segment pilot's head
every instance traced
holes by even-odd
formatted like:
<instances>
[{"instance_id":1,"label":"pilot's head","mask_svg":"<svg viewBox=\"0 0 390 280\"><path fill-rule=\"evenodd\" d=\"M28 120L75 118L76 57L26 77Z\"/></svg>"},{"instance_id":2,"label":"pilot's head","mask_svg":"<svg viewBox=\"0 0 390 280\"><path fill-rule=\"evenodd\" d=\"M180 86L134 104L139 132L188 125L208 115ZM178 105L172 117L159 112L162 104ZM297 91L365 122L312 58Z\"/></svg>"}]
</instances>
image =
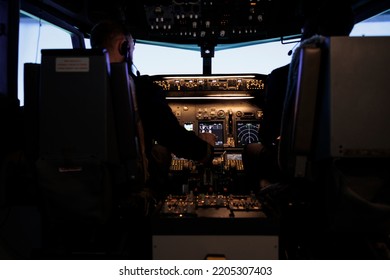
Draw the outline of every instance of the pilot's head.
<instances>
[{"instance_id":1,"label":"pilot's head","mask_svg":"<svg viewBox=\"0 0 390 280\"><path fill-rule=\"evenodd\" d=\"M132 63L133 59L133 54L135 41L126 26L118 22L111 20L105 20L100 22L93 27L91 31L91 48L103 48L107 49L110 58L110 62L127 62Z\"/></svg>"}]
</instances>

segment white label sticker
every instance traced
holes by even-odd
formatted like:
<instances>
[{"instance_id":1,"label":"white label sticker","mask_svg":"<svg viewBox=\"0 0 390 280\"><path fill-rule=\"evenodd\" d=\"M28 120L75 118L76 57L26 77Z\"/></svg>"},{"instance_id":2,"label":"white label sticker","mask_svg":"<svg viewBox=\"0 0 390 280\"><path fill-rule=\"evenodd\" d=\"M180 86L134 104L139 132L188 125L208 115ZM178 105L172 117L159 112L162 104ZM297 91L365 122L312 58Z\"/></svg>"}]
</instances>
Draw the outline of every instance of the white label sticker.
<instances>
[{"instance_id":1,"label":"white label sticker","mask_svg":"<svg viewBox=\"0 0 390 280\"><path fill-rule=\"evenodd\" d=\"M60 57L56 58L56 72L89 72L89 58L87 57Z\"/></svg>"}]
</instances>

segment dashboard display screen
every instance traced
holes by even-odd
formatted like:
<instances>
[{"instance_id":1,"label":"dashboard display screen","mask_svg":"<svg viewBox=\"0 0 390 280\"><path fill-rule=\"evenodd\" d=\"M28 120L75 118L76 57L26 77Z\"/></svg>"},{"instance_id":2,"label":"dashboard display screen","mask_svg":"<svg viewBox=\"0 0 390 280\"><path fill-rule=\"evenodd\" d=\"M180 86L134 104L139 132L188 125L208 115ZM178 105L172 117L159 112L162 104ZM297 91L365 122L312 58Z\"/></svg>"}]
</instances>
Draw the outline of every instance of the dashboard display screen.
<instances>
[{"instance_id":1,"label":"dashboard display screen","mask_svg":"<svg viewBox=\"0 0 390 280\"><path fill-rule=\"evenodd\" d=\"M242 154L226 154L226 160L242 160Z\"/></svg>"},{"instance_id":2,"label":"dashboard display screen","mask_svg":"<svg viewBox=\"0 0 390 280\"><path fill-rule=\"evenodd\" d=\"M257 143L259 142L258 131L260 126L258 122L250 121L239 121L237 122L237 126L236 135L237 143L239 146L243 146L252 143Z\"/></svg>"},{"instance_id":3,"label":"dashboard display screen","mask_svg":"<svg viewBox=\"0 0 390 280\"><path fill-rule=\"evenodd\" d=\"M204 133L213 133L216 137L215 147L216 146L222 146L224 142L224 128L223 121L210 121L206 122L199 122L198 125L198 132L199 134Z\"/></svg>"},{"instance_id":4,"label":"dashboard display screen","mask_svg":"<svg viewBox=\"0 0 390 280\"><path fill-rule=\"evenodd\" d=\"M185 123L184 124L184 128L189 131L193 131L193 123L191 122L187 122Z\"/></svg>"}]
</instances>

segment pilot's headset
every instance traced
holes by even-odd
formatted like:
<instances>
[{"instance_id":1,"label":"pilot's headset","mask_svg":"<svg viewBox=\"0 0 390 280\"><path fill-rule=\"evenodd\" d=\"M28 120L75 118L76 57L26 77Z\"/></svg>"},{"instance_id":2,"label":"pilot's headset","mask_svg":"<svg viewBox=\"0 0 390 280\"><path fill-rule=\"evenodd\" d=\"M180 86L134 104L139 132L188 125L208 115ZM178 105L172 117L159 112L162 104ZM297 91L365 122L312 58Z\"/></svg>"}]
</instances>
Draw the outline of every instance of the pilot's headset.
<instances>
[{"instance_id":1,"label":"pilot's headset","mask_svg":"<svg viewBox=\"0 0 390 280\"><path fill-rule=\"evenodd\" d=\"M126 38L122 43L119 49L119 53L123 56L124 56L126 62L129 63L133 63L130 60L129 52L130 48L129 42Z\"/></svg>"},{"instance_id":2,"label":"pilot's headset","mask_svg":"<svg viewBox=\"0 0 390 280\"><path fill-rule=\"evenodd\" d=\"M133 67L135 70L135 74L136 76L140 76L140 73L138 69L134 64L129 55L130 47L129 42L126 38L122 43L119 50L120 54L124 56L125 62L127 63L129 72L133 73Z\"/></svg>"}]
</instances>

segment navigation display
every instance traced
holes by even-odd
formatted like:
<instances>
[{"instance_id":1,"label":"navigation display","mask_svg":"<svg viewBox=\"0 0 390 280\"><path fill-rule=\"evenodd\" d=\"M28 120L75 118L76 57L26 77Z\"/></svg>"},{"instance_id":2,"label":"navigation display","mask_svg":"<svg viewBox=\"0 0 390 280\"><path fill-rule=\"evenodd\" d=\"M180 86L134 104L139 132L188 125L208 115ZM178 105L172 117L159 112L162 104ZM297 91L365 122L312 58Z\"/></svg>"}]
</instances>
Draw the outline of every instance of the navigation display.
<instances>
[{"instance_id":1,"label":"navigation display","mask_svg":"<svg viewBox=\"0 0 390 280\"><path fill-rule=\"evenodd\" d=\"M251 143L255 143L259 142L258 132L259 128L260 127L259 122L253 121L238 121L237 124L237 130L236 135L237 143L239 146L243 146Z\"/></svg>"}]
</instances>

